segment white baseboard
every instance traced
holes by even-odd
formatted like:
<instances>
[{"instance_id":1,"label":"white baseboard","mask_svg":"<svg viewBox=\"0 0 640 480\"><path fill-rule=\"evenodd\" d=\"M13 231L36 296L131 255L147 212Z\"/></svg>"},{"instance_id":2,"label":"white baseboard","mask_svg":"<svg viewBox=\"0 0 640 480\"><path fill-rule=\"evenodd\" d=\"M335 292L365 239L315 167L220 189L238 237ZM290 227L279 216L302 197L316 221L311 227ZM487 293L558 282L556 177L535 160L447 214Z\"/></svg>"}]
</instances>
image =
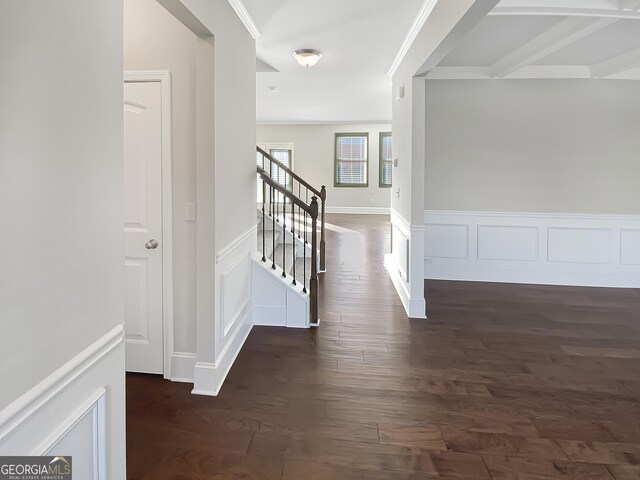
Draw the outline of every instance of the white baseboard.
<instances>
[{"instance_id":1,"label":"white baseboard","mask_svg":"<svg viewBox=\"0 0 640 480\"><path fill-rule=\"evenodd\" d=\"M187 383L193 383L194 379L194 370L196 363L196 353L174 352L171 357L171 381Z\"/></svg>"},{"instance_id":2,"label":"white baseboard","mask_svg":"<svg viewBox=\"0 0 640 480\"><path fill-rule=\"evenodd\" d=\"M212 396L217 396L229 371L252 329L252 325L250 322L250 310L248 310L245 318L242 324L236 331L215 363L197 362L194 368L194 385L193 394Z\"/></svg>"},{"instance_id":3,"label":"white baseboard","mask_svg":"<svg viewBox=\"0 0 640 480\"><path fill-rule=\"evenodd\" d=\"M124 356L123 327L118 325L0 412L0 455L73 455L73 477L96 480L125 479Z\"/></svg>"},{"instance_id":4,"label":"white baseboard","mask_svg":"<svg viewBox=\"0 0 640 480\"><path fill-rule=\"evenodd\" d=\"M640 288L640 216L480 212L425 211L425 279L481 281L607 287Z\"/></svg>"},{"instance_id":5,"label":"white baseboard","mask_svg":"<svg viewBox=\"0 0 640 480\"><path fill-rule=\"evenodd\" d=\"M390 211L390 207L348 207L330 206L326 206L326 213L337 214L368 214L385 215L389 215Z\"/></svg>"}]
</instances>

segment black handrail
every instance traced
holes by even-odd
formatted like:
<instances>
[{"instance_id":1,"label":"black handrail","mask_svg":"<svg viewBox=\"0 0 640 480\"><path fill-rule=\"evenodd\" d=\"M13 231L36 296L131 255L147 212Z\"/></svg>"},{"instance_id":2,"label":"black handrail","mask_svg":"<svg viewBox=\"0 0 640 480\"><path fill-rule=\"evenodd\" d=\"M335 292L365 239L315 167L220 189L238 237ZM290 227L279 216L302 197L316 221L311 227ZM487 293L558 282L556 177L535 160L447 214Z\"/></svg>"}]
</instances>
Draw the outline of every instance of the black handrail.
<instances>
[{"instance_id":1,"label":"black handrail","mask_svg":"<svg viewBox=\"0 0 640 480\"><path fill-rule=\"evenodd\" d=\"M305 202L299 199L291 192L279 183L271 178L267 172L261 167L257 166L257 172L261 177L263 181L274 189L278 191L285 196L291 201L296 204L299 208L303 209L306 213L311 214L311 206L306 204Z\"/></svg>"},{"instance_id":2,"label":"black handrail","mask_svg":"<svg viewBox=\"0 0 640 480\"><path fill-rule=\"evenodd\" d=\"M296 180L303 185L313 192L318 196L321 196L321 191L318 190L298 175L289 167L285 164L281 162L259 147L257 147L257 151L270 161L272 163L276 165L290 175Z\"/></svg>"}]
</instances>

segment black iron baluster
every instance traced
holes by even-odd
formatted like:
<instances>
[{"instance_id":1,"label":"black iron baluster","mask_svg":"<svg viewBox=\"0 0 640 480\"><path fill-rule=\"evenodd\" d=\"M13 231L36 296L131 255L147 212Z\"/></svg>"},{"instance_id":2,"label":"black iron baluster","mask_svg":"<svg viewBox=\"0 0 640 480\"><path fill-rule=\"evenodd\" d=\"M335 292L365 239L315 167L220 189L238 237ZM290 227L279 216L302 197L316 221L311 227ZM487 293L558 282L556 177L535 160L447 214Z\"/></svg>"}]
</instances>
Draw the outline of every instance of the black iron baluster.
<instances>
[{"instance_id":1,"label":"black iron baluster","mask_svg":"<svg viewBox=\"0 0 640 480\"><path fill-rule=\"evenodd\" d=\"M279 208L278 203L279 205L279 200L278 196L281 195L278 191L276 194L276 207L275 205L276 211L276 222L280 223L280 221L278 217L279 212ZM276 164L277 172L275 180L276 180L277 184L279 179L280 173L280 169L279 165Z\"/></svg>"},{"instance_id":2,"label":"black iron baluster","mask_svg":"<svg viewBox=\"0 0 640 480\"><path fill-rule=\"evenodd\" d=\"M309 191L308 187L304 187L306 188L306 202L304 202L308 205L310 205L309 200ZM305 234L306 232L307 225L306 218L306 214L305 216ZM307 244L306 235L305 236L305 245Z\"/></svg>"},{"instance_id":3,"label":"black iron baluster","mask_svg":"<svg viewBox=\"0 0 640 480\"><path fill-rule=\"evenodd\" d=\"M296 261L295 230L295 224L294 220L295 212L295 206L294 202L291 202L292 226L292 273L293 279L292 283L295 287L296 283Z\"/></svg>"},{"instance_id":4,"label":"black iron baluster","mask_svg":"<svg viewBox=\"0 0 640 480\"><path fill-rule=\"evenodd\" d=\"M274 270L276 269L275 260L275 219L276 215L272 215L272 253L271 251L272 259L272 269ZM270 186L271 192L271 201L273 205L273 202L275 189L274 188Z\"/></svg>"},{"instance_id":5,"label":"black iron baluster","mask_svg":"<svg viewBox=\"0 0 640 480\"><path fill-rule=\"evenodd\" d=\"M298 208L298 220L299 222L302 215L302 210L300 206ZM301 196L301 184L302 183L298 182L298 187L299 185L298 192L298 197L300 200ZM299 225L298 232L298 236L299 240L301 238L300 233L300 227Z\"/></svg>"},{"instance_id":6,"label":"black iron baluster","mask_svg":"<svg viewBox=\"0 0 640 480\"><path fill-rule=\"evenodd\" d=\"M290 198L289 200L292 206L291 213L291 232L293 236L295 230L294 227L295 216L294 209L295 205L293 201Z\"/></svg>"},{"instance_id":7,"label":"black iron baluster","mask_svg":"<svg viewBox=\"0 0 640 480\"><path fill-rule=\"evenodd\" d=\"M283 216L282 233L283 237L282 248L282 277L286 279L286 235L287 231L286 224L286 205L284 202L284 194L283 196L283 205L282 203L283 211Z\"/></svg>"},{"instance_id":8,"label":"black iron baluster","mask_svg":"<svg viewBox=\"0 0 640 480\"><path fill-rule=\"evenodd\" d=\"M273 187L269 186L270 190L269 189L270 195L269 216L273 218ZM272 178L272 165L270 161L270 166L268 172L269 179L270 178ZM266 168L265 167L265 172L267 172Z\"/></svg>"},{"instance_id":9,"label":"black iron baluster","mask_svg":"<svg viewBox=\"0 0 640 480\"><path fill-rule=\"evenodd\" d=\"M263 251L262 261L266 263L266 258L265 254L266 250L265 225L266 217L265 213L266 191L266 184L262 178L262 237L262 253Z\"/></svg>"}]
</instances>

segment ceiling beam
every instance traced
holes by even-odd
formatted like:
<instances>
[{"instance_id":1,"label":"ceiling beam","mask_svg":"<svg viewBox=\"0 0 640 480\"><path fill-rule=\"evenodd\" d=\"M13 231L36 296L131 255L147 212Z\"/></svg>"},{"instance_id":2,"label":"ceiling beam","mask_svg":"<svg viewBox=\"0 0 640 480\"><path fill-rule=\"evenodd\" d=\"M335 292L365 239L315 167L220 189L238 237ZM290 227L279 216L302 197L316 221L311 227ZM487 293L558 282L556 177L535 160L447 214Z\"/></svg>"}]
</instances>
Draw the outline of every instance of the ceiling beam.
<instances>
[{"instance_id":1,"label":"ceiling beam","mask_svg":"<svg viewBox=\"0 0 640 480\"><path fill-rule=\"evenodd\" d=\"M619 8L596 8L564 7L546 6L542 7L512 6L497 6L488 14L491 16L502 16L506 15L511 16L517 15L530 16L568 16L623 19L640 19L640 11L634 10L623 10Z\"/></svg>"},{"instance_id":2,"label":"ceiling beam","mask_svg":"<svg viewBox=\"0 0 640 480\"><path fill-rule=\"evenodd\" d=\"M515 50L491 66L491 73L493 78L503 78L559 50L564 47L605 27L617 20L613 18L595 18L569 17L531 40L521 47Z\"/></svg>"},{"instance_id":3,"label":"ceiling beam","mask_svg":"<svg viewBox=\"0 0 640 480\"><path fill-rule=\"evenodd\" d=\"M625 11L638 12L640 9L640 0L619 0L619 8L621 11Z\"/></svg>"},{"instance_id":4,"label":"ceiling beam","mask_svg":"<svg viewBox=\"0 0 640 480\"><path fill-rule=\"evenodd\" d=\"M468 34L475 26L485 18L487 14L498 2L498 0L474 0L473 4L459 20L457 24L454 26L417 71L415 76L425 76L429 71L437 66Z\"/></svg>"},{"instance_id":5,"label":"ceiling beam","mask_svg":"<svg viewBox=\"0 0 640 480\"><path fill-rule=\"evenodd\" d=\"M590 67L592 77L597 78L601 78L606 77L630 70L640 66L640 49L636 49L606 60L594 65Z\"/></svg>"}]
</instances>

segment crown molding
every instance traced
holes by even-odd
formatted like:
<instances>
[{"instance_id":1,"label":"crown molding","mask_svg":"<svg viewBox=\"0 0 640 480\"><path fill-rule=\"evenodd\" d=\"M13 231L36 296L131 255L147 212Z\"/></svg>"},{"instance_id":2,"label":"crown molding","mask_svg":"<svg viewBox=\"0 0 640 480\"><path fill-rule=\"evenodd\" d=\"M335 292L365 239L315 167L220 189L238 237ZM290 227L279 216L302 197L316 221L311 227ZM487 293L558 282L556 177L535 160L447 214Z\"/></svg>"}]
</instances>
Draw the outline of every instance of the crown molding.
<instances>
[{"instance_id":1,"label":"crown molding","mask_svg":"<svg viewBox=\"0 0 640 480\"><path fill-rule=\"evenodd\" d=\"M242 22L249 32L252 37L256 40L261 34L261 33L245 6L242 0L228 0L229 3Z\"/></svg>"},{"instance_id":2,"label":"crown molding","mask_svg":"<svg viewBox=\"0 0 640 480\"><path fill-rule=\"evenodd\" d=\"M536 7L532 7L524 5L516 7L512 6L497 6L487 15L492 16L510 16L514 15L545 16L560 16L567 17L571 16L584 17L594 17L624 19L640 19L640 13L636 10L632 10L593 8L570 7L558 5L559 6Z\"/></svg>"},{"instance_id":3,"label":"crown molding","mask_svg":"<svg viewBox=\"0 0 640 480\"><path fill-rule=\"evenodd\" d=\"M412 45L423 26L436 5L438 0L425 0L414 21L406 37L387 74L389 77L393 77Z\"/></svg>"}]
</instances>

